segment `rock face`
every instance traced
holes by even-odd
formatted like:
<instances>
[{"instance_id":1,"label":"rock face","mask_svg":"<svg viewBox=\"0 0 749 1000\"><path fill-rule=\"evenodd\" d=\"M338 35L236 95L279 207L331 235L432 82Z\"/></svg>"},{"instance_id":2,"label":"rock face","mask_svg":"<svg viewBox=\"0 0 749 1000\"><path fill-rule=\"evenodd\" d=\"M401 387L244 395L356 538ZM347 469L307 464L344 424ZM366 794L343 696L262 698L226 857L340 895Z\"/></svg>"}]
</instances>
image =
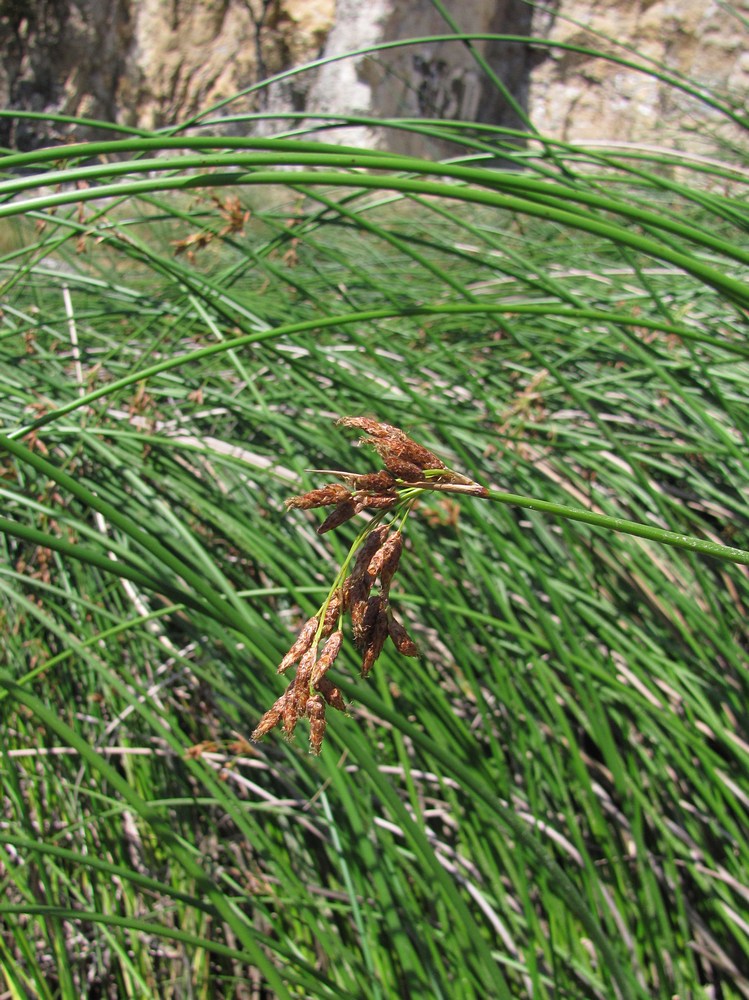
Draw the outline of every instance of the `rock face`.
<instances>
[{"instance_id":1,"label":"rock face","mask_svg":"<svg viewBox=\"0 0 749 1000\"><path fill-rule=\"evenodd\" d=\"M323 114L357 113L371 117L444 118L522 127L520 110L526 105L531 70L538 57L529 45L477 39L469 47L461 41L436 41L387 49L323 66L312 81L307 94L307 108ZM452 34L451 29L431 0L367 0L337 0L336 20L325 45L325 56L340 56L375 43ZM531 34L532 8L521 0L473 0L459 9L459 30L472 34ZM413 133L363 127L325 135L359 145L384 145L397 152L417 155L455 152L455 146L433 142ZM508 103L476 60L485 60L518 104Z\"/></svg>"},{"instance_id":2,"label":"rock face","mask_svg":"<svg viewBox=\"0 0 749 1000\"><path fill-rule=\"evenodd\" d=\"M318 57L335 19L335 0L0 0L0 103L2 107L98 118L137 128L152 129L182 122L275 73ZM56 128L46 123L0 120L0 144L25 148L61 140L69 133L62 123ZM262 91L232 102L231 113L240 114L263 108Z\"/></svg>"},{"instance_id":3,"label":"rock face","mask_svg":"<svg viewBox=\"0 0 749 1000\"><path fill-rule=\"evenodd\" d=\"M680 75L720 92L733 95L739 111L744 111L749 87L749 54L746 16L749 12L748 0L741 0L732 7L718 0L562 0L559 11L543 34L552 42L603 48L612 53L641 64L649 60L675 75ZM711 130L711 115L704 105L651 77L578 52L556 49L533 72L530 94L530 108L537 128L565 140L657 141L667 144L682 143L691 125L703 132ZM688 143L693 150L704 142L696 132ZM606 41L606 37L618 41L617 47ZM591 35L591 28L600 34L600 40Z\"/></svg>"},{"instance_id":4,"label":"rock face","mask_svg":"<svg viewBox=\"0 0 749 1000\"><path fill-rule=\"evenodd\" d=\"M509 40L439 41L379 50L290 75L268 87L250 90L223 108L221 102L261 80L322 56L339 57L350 51L399 39L447 34L452 30L431 0L79 0L0 0L0 106L102 119L137 128L156 129L207 113L209 118L235 116L214 127L227 132L275 131L278 123L236 120L247 113L359 114L364 117L449 118L522 128L527 113L542 133L568 140L666 140L678 130L682 140L696 108L694 102L651 77L579 51ZM535 8L520 0L444 0L444 6L463 32L531 36L566 45L604 48L636 61L648 58L715 88L733 92L740 104L749 90L749 61L745 23L720 0L553 0ZM371 128L364 121L359 128L324 132L326 138L392 148L405 153L445 155L455 149L448 143L432 143L413 133ZM65 124L0 118L0 144L24 148L66 140L71 131ZM738 0L744 14L749 13L748 0Z\"/></svg>"},{"instance_id":5,"label":"rock face","mask_svg":"<svg viewBox=\"0 0 749 1000\"><path fill-rule=\"evenodd\" d=\"M66 0L0 0L0 106L35 112L66 114L116 121L120 114L117 97L118 82L125 70L129 48L128 11L125 0L107 0L103 3L71 3ZM65 126L26 120L0 119L0 143L23 149L60 140L66 133Z\"/></svg>"}]
</instances>

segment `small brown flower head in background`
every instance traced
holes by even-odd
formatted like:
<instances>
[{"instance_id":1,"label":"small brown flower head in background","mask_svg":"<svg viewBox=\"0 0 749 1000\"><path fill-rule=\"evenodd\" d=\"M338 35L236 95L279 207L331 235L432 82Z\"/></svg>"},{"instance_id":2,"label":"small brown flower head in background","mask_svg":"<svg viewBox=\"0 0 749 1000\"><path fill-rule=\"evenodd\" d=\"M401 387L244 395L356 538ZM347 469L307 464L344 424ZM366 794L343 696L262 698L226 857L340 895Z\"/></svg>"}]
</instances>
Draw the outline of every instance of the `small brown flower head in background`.
<instances>
[{"instance_id":1,"label":"small brown flower head in background","mask_svg":"<svg viewBox=\"0 0 749 1000\"><path fill-rule=\"evenodd\" d=\"M290 740L301 717L310 720L310 752L319 753L325 736L327 707L345 712L346 706L340 690L327 675L344 645L343 618L349 616L354 646L361 658L361 675L367 677L389 638L397 651L406 656L419 656L419 648L390 608L390 587L401 560L403 548L402 530L416 497L426 490L486 496L485 488L448 468L433 452L415 442L395 426L364 417L345 417L339 423L365 432L359 443L372 445L386 468L368 475L337 471L330 473L343 482L332 483L286 500L286 509L333 508L317 530L320 535L341 525L362 511L372 511L371 519L355 541L318 613L307 620L277 669L280 674L297 665L296 674L286 690L264 715L251 735L254 742L279 725Z\"/></svg>"}]
</instances>

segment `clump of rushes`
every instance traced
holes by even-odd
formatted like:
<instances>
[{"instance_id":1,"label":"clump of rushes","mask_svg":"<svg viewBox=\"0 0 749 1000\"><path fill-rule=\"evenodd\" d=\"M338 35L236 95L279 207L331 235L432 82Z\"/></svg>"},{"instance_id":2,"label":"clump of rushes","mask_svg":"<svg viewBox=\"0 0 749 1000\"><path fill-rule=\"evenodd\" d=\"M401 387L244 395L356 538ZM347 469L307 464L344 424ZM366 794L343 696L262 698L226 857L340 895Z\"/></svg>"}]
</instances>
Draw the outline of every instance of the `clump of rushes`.
<instances>
[{"instance_id":1,"label":"clump of rushes","mask_svg":"<svg viewBox=\"0 0 749 1000\"><path fill-rule=\"evenodd\" d=\"M486 496L486 488L451 470L435 455L394 426L364 417L345 417L338 423L365 432L358 444L370 444L380 456L385 468L371 475L322 470L340 480L286 500L287 509L333 508L317 530L320 535L342 524L365 510L373 514L354 542L323 604L315 615L306 621L277 669L282 674L296 664L296 674L286 690L266 713L252 734L254 742L279 725L290 740L301 717L310 719L310 752L319 754L325 734L327 706L344 712L346 707L341 691L326 675L342 649L344 617L349 616L354 647L361 657L361 676L367 677L388 639L403 656L418 656L418 647L401 622L395 617L389 602L390 587L399 565L403 548L402 530L416 498L426 489Z\"/></svg>"}]
</instances>

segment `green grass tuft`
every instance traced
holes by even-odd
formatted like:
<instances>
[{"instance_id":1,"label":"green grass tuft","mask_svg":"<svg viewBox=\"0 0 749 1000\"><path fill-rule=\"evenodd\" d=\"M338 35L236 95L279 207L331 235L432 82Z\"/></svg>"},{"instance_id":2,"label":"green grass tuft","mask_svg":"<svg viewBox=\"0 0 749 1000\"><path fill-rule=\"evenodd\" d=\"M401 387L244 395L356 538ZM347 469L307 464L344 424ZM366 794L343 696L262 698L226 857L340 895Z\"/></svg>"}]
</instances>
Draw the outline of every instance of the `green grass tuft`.
<instances>
[{"instance_id":1,"label":"green grass tuft","mask_svg":"<svg viewBox=\"0 0 749 1000\"><path fill-rule=\"evenodd\" d=\"M455 142L456 159L445 164L319 143L295 121L274 139L215 138L193 128L0 156L0 239L0 429L0 767L4 790L0 860L0 973L9 996L298 997L749 997L747 659L749 588L749 383L746 158L680 158L667 151L586 149L465 122L385 122ZM425 494L410 520L394 597L424 656L408 661L386 650L366 683L345 648L332 675L351 701L350 715L331 719L321 756L271 734L253 750L245 740L284 685L274 671L302 621L319 607L360 523L318 538L319 511L283 511L284 499L320 484L312 469L375 470L376 461L333 422L349 413L390 421L492 491L493 500ZM737 113L710 96L711 112L738 129Z\"/></svg>"}]
</instances>

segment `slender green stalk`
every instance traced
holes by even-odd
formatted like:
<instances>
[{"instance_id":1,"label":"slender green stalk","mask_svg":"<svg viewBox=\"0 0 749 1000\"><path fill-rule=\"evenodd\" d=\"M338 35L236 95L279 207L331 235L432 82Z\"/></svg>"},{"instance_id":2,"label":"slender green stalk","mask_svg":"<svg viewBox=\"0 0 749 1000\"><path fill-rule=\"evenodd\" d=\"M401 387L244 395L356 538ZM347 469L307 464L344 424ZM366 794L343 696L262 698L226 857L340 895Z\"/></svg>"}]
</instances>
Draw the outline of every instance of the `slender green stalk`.
<instances>
[{"instance_id":1,"label":"slender green stalk","mask_svg":"<svg viewBox=\"0 0 749 1000\"><path fill-rule=\"evenodd\" d=\"M749 551L728 546L705 539L699 538L617 517L553 502L490 489L480 494L469 488L447 484L437 485L426 482L420 483L416 482L409 484L409 488L461 495L474 495L500 503L517 506L623 533L720 559L742 564L749 564Z\"/></svg>"}]
</instances>

